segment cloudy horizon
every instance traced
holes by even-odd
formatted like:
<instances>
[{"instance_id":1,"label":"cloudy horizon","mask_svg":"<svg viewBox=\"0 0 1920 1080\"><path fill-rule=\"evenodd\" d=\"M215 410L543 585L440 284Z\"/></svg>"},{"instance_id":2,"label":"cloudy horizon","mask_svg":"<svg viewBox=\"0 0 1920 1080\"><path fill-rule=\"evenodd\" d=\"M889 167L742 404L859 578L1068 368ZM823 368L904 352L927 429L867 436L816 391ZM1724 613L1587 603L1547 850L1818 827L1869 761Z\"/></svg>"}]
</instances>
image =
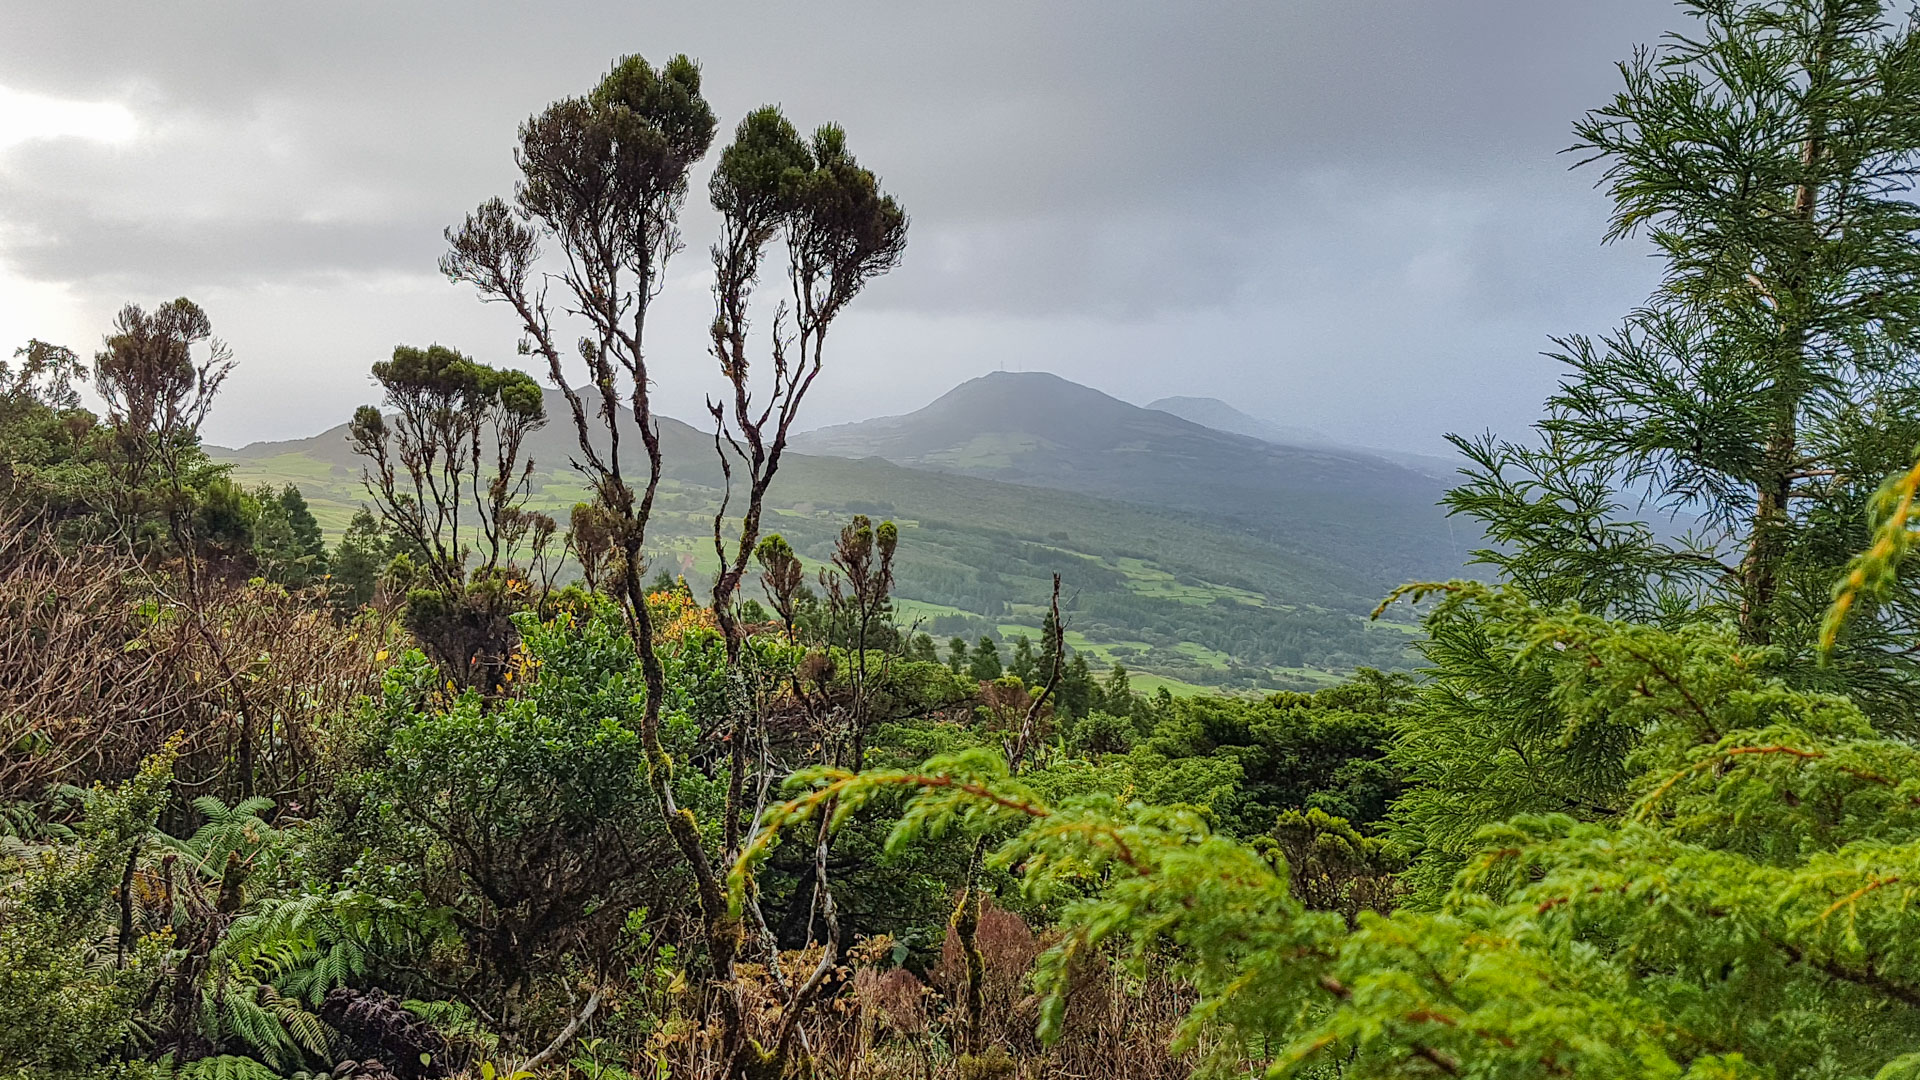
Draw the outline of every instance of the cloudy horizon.
<instances>
[{"instance_id":1,"label":"cloudy horizon","mask_svg":"<svg viewBox=\"0 0 1920 1080\"><path fill-rule=\"evenodd\" d=\"M1616 62L1683 19L1667 1L1477 0L1455 4L1315 1L1207 5L986 5L920 10L877 4L717 6L702 10L596 3L536 14L508 4L349 3L285 11L235 3L44 5L12 11L0 69L0 339L8 350L34 336L90 353L117 307L187 295L203 304L241 362L204 432L221 445L314 435L374 397L366 369L398 343L449 343L492 363L513 362L514 326L434 270L443 230L483 198L511 190L514 128L550 100L587 90L618 54L694 55L725 135L750 107L777 101L801 127L833 119L914 217L905 264L865 293L836 328L828 368L805 416L808 428L914 410L964 380L995 370L1047 370L1140 404L1168 395L1217 396L1258 417L1388 449L1435 452L1445 431L1517 430L1534 417L1555 373L1539 355L1554 334L1602 331L1646 295L1658 271L1638 243L1601 247L1607 207L1590 171L1568 172L1572 120L1613 93ZM691 420L718 379L704 350L711 215L700 170L652 341L664 411Z\"/></svg>"}]
</instances>

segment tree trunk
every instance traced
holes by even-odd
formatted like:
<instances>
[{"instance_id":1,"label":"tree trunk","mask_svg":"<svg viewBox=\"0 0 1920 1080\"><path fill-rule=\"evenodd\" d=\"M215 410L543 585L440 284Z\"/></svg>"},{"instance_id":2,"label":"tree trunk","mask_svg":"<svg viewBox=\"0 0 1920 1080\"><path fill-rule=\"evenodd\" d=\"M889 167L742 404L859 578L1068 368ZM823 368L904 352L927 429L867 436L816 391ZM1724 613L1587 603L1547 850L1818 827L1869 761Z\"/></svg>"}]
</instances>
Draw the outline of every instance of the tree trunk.
<instances>
[{"instance_id":1,"label":"tree trunk","mask_svg":"<svg viewBox=\"0 0 1920 1080\"><path fill-rule=\"evenodd\" d=\"M1819 95L1830 81L1831 45L1834 34L1829 13L1807 66L1808 86L1807 128L1800 155L1801 175L1795 189L1791 217L1802 232L1797 264L1783 269L1781 287L1772 301L1775 315L1788 321L1782 325L1772 391L1776 399L1776 414L1763 449L1762 476L1758 479L1752 528L1741 570L1744 591L1740 615L1740 637L1745 644L1771 644L1781 568L1787 554L1791 490L1799 449L1798 415L1807 391L1805 376L1808 329L1800 320L1806 307L1800 294L1810 286L1806 267L1820 241L1813 228L1818 205L1818 165L1825 151L1826 127Z\"/></svg>"}]
</instances>

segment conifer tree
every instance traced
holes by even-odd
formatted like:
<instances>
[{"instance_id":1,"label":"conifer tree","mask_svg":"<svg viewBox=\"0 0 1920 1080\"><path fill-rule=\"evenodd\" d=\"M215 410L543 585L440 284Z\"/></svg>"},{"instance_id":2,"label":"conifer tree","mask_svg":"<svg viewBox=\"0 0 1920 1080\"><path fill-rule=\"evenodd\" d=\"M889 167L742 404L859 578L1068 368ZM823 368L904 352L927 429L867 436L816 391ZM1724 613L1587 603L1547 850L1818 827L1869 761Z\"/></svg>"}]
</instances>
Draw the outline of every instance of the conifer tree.
<instances>
[{"instance_id":1,"label":"conifer tree","mask_svg":"<svg viewBox=\"0 0 1920 1080\"><path fill-rule=\"evenodd\" d=\"M970 662L970 649L963 637L955 636L948 642L948 666L957 676L968 669Z\"/></svg>"},{"instance_id":2,"label":"conifer tree","mask_svg":"<svg viewBox=\"0 0 1920 1080\"><path fill-rule=\"evenodd\" d=\"M1032 684L1039 666L1030 639L1025 633L1015 637L1012 656L1007 666L1007 672L1020 679L1023 684Z\"/></svg>"},{"instance_id":3,"label":"conifer tree","mask_svg":"<svg viewBox=\"0 0 1920 1080\"><path fill-rule=\"evenodd\" d=\"M1086 716L1094 708L1099 689L1083 653L1073 652L1064 666L1057 697L1060 709L1068 715L1076 717Z\"/></svg>"},{"instance_id":4,"label":"conifer tree","mask_svg":"<svg viewBox=\"0 0 1920 1080\"><path fill-rule=\"evenodd\" d=\"M1689 25L1620 66L1623 89L1576 126L1581 163L1595 165L1615 207L1607 240L1648 237L1665 265L1664 279L1648 302L1605 336L1560 338L1553 356L1567 368L1535 445L1455 439L1471 460L1471 479L1447 498L1453 510L1479 517L1498 546L1480 554L1533 596L1638 618L1676 618L1699 606L1737 620L1743 640L1808 653L1833 571L1863 541L1863 501L1920 437L1920 211L1909 195L1920 166L1920 41L1911 22L1879 0L1688 0ZM1842 651L1867 668L1895 661L1877 627L1902 622L1914 609L1910 594L1884 600L1895 611L1856 622ZM1700 525L1688 542L1668 543L1630 515L1642 497Z\"/></svg>"},{"instance_id":5,"label":"conifer tree","mask_svg":"<svg viewBox=\"0 0 1920 1080\"><path fill-rule=\"evenodd\" d=\"M1911 730L1920 706L1909 639L1917 599L1898 575L1850 621L1829 664L1816 663L1814 646L1831 582L1851 552L1863 547L1872 488L1920 441L1920 210L1905 195L1920 166L1920 34L1876 0L1704 0L1683 5L1695 24L1621 66L1623 90L1577 125L1580 147L1616 204L1609 239L1644 233L1655 243L1667 273L1649 302L1601 340L1570 336L1557 344L1567 371L1534 445L1455 439L1470 459L1469 480L1446 497L1453 510L1480 518L1496 546L1478 554L1526 598L1700 634L1727 621L1795 686L1846 693L1887 729ZM1414 706L1399 716L1395 756L1414 782L1395 810L1398 836L1417 856L1410 872L1424 903L1438 902L1484 826L1528 812L1602 822L1624 810L1643 724L1609 720L1568 727L1552 664L1501 610L1513 600L1453 590L1426 621L1429 676ZM1701 522L1697 535L1672 543L1628 512L1643 497Z\"/></svg>"},{"instance_id":6,"label":"conifer tree","mask_svg":"<svg viewBox=\"0 0 1920 1080\"><path fill-rule=\"evenodd\" d=\"M933 638L927 633L915 633L909 640L907 652L908 658L916 662L931 663L940 663L938 652Z\"/></svg>"},{"instance_id":7,"label":"conifer tree","mask_svg":"<svg viewBox=\"0 0 1920 1080\"><path fill-rule=\"evenodd\" d=\"M379 520L370 509L363 506L356 512L334 550L330 563L333 578L341 590L340 601L353 608L370 602L373 598L378 580L390 557L389 542Z\"/></svg>"},{"instance_id":8,"label":"conifer tree","mask_svg":"<svg viewBox=\"0 0 1920 1080\"><path fill-rule=\"evenodd\" d=\"M990 636L982 635L974 647L969 662L968 675L976 680L991 681L999 679L1004 673L1003 666L996 642Z\"/></svg>"},{"instance_id":9,"label":"conifer tree","mask_svg":"<svg viewBox=\"0 0 1920 1080\"><path fill-rule=\"evenodd\" d=\"M276 493L269 487L262 487L257 494L259 513L254 530L254 551L264 575L288 587L304 587L327 573L326 552L318 524L298 488L289 483Z\"/></svg>"},{"instance_id":10,"label":"conifer tree","mask_svg":"<svg viewBox=\"0 0 1920 1080\"><path fill-rule=\"evenodd\" d=\"M321 529L302 493L296 485L288 484L282 488L277 498L288 519L296 552L303 557L314 559L317 567L324 568L325 548Z\"/></svg>"},{"instance_id":11,"label":"conifer tree","mask_svg":"<svg viewBox=\"0 0 1920 1080\"><path fill-rule=\"evenodd\" d=\"M1099 700L1096 706L1114 715L1125 717L1133 715L1134 698L1127 669L1122 664L1115 662L1099 691Z\"/></svg>"}]
</instances>

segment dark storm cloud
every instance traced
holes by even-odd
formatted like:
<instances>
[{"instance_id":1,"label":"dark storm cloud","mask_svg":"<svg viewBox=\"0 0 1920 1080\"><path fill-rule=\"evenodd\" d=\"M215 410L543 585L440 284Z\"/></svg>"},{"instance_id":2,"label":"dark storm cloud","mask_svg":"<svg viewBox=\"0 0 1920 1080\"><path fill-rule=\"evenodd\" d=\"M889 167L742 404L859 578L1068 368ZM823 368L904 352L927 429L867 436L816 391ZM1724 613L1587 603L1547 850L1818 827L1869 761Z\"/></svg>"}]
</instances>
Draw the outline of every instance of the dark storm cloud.
<instances>
[{"instance_id":1,"label":"dark storm cloud","mask_svg":"<svg viewBox=\"0 0 1920 1080\"><path fill-rule=\"evenodd\" d=\"M585 89L618 53L696 55L725 125L760 102L779 101L801 125L834 119L915 216L908 261L861 305L898 334L860 337L876 354L847 361L883 373L882 355L914 350L931 321L978 320L970 336L992 351L1090 319L1145 325L1177 340L1182 319L1221 356L1219 319L1248 326L1243 355L1276 325L1316 342L1357 326L1370 344L1387 327L1411 380L1462 353L1497 347L1524 358L1565 321L1617 311L1644 289L1645 268L1596 247L1605 205L1560 157L1573 118L1611 93L1613 63L1678 19L1665 0L1314 0L1310 2L646 5L607 3L44 4L11 13L0 53L0 83L16 91L129 104L143 135L124 147L55 140L0 149L0 262L16 277L74 283L77 302L109 311L121 298L220 289L244 306L246 287L410 273L430 278L442 228L483 197L510 189L513 128L546 101ZM711 222L693 199L682 305L698 320L700 262ZM853 406L900 407L885 380L847 387ZM997 362L989 356L920 375L929 385L957 381ZM1102 350L1104 363L1153 365L1155 357ZM1201 367L1211 393L1244 374ZM1108 384L1146 384L1152 372L1126 369Z\"/></svg>"}]
</instances>

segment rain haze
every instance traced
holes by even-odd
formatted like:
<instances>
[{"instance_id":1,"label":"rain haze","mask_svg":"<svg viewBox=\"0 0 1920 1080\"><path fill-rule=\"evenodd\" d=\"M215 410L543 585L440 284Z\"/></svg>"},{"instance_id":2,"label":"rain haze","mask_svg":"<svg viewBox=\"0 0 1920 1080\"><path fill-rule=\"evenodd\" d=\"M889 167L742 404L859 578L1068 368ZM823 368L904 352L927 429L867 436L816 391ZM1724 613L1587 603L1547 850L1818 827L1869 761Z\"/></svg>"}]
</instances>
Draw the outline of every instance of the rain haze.
<instances>
[{"instance_id":1,"label":"rain haze","mask_svg":"<svg viewBox=\"0 0 1920 1080\"><path fill-rule=\"evenodd\" d=\"M913 410L965 378L998 370L1048 370L1138 403L1173 394L1218 396L1260 417L1383 448L1436 452L1444 431L1517 430L1534 418L1556 372L1540 355L1552 335L1603 330L1648 293L1658 269L1636 242L1602 246L1607 202L1566 154L1573 120L1612 95L1616 63L1681 19L1665 0L1326 0L1204 4L676 4L331 3L26 4L14 0L0 36L0 335L9 349L33 336L91 352L117 307L186 295L203 304L241 362L204 432L221 445L313 435L376 396L367 367L400 343L450 343L490 363L514 362L515 325L436 273L442 230L487 196L511 192L516 125L553 100L587 91L618 55L694 56L725 135L750 107L778 102L801 128L832 119L914 217L905 264L873 285L836 330L827 373L808 406L807 427ZM685 222L686 245L651 324L662 407L689 420L720 381L703 343L711 310L703 168Z\"/></svg>"}]
</instances>

